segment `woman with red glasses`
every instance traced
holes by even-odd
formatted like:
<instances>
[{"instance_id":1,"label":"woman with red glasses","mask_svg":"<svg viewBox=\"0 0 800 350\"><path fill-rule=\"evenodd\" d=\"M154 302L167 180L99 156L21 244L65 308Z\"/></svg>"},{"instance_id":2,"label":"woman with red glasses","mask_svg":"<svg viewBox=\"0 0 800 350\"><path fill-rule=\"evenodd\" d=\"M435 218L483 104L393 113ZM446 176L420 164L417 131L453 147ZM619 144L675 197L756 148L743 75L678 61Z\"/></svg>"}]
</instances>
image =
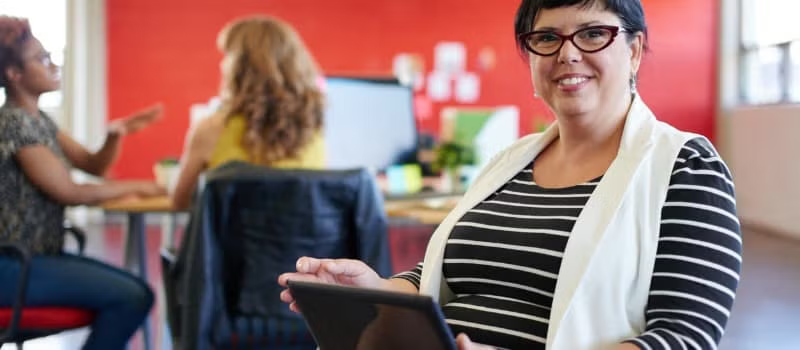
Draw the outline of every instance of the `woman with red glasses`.
<instances>
[{"instance_id":1,"label":"woman with red glasses","mask_svg":"<svg viewBox=\"0 0 800 350\"><path fill-rule=\"evenodd\" d=\"M556 115L556 122L543 132L522 138L488 164L453 211L436 230L429 243L424 261L411 271L384 280L359 261L299 258L296 272L279 276L280 284L292 279L337 283L430 295L437 299L461 349L501 348L568 350L603 349L717 349L735 297L741 263L741 237L731 176L727 167L706 137L680 131L656 119L636 90L637 75L647 44L647 28L640 0L522 0L515 22L517 44L530 67L534 89ZM293 304L291 293L283 291L282 300Z\"/></svg>"},{"instance_id":2,"label":"woman with red glasses","mask_svg":"<svg viewBox=\"0 0 800 350\"><path fill-rule=\"evenodd\" d=\"M127 272L87 257L70 255L62 252L64 215L65 206L92 204L128 195L157 195L165 192L154 183L129 181L109 181L99 184L76 184L71 180L70 171L73 167L97 176L103 176L116 158L119 151L121 138L148 125L160 115L160 106L111 122L104 145L96 152L90 152L59 129L50 117L37 108L40 94L60 89L59 69L32 33L27 20L0 15L0 86L4 90L6 101L0 109L0 242L21 244L33 253L26 299L26 306L54 306L73 307L91 310L95 316L90 334L82 349L124 349L129 339L146 317L153 303L153 293L145 282ZM18 262L0 254L0 280L5 284L0 290L0 305L12 305L16 289L7 281L16 281L20 272Z\"/></svg>"}]
</instances>

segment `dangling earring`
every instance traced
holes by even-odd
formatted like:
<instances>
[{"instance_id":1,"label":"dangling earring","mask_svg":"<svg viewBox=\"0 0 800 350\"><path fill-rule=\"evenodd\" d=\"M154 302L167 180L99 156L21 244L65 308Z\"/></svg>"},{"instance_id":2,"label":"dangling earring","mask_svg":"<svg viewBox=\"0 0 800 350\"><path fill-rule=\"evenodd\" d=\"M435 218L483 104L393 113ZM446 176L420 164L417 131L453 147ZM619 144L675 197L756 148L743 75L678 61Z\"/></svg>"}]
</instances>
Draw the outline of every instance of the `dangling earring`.
<instances>
[{"instance_id":1,"label":"dangling earring","mask_svg":"<svg viewBox=\"0 0 800 350\"><path fill-rule=\"evenodd\" d=\"M635 73L633 73L630 78L629 82L630 84L630 88L632 95L636 95L637 93L637 77Z\"/></svg>"}]
</instances>

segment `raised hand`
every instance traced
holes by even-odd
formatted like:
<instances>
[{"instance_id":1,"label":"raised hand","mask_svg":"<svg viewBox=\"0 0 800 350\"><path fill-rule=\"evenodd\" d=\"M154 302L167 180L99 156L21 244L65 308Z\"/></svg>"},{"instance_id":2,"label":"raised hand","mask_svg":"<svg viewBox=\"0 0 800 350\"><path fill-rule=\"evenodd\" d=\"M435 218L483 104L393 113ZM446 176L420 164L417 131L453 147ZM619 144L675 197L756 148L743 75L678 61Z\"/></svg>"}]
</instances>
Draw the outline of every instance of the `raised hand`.
<instances>
[{"instance_id":1,"label":"raised hand","mask_svg":"<svg viewBox=\"0 0 800 350\"><path fill-rule=\"evenodd\" d=\"M108 133L111 135L122 136L136 132L148 126L161 117L163 110L162 104L158 104L136 112L126 117L116 119L110 122L108 126Z\"/></svg>"}]
</instances>

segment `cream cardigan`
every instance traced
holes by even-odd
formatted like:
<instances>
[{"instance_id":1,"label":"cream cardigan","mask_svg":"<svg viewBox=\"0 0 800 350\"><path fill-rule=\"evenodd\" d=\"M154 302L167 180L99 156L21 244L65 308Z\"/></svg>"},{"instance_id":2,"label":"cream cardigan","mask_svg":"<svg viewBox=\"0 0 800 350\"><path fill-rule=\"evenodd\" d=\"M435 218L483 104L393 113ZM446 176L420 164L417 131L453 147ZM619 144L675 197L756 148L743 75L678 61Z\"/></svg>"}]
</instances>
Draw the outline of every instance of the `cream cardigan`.
<instances>
[{"instance_id":1,"label":"cream cardigan","mask_svg":"<svg viewBox=\"0 0 800 350\"><path fill-rule=\"evenodd\" d=\"M554 295L546 346L547 350L584 350L607 349L626 339L637 336L645 330L645 312L658 242L661 210L665 200L673 166L680 149L690 139L703 136L679 131L657 120L641 99L636 95L627 116L618 153L576 221L564 253ZM484 169L458 204L434 232L425 254L420 292L433 297L443 305L454 297L442 277L442 264L445 245L452 228L464 214L511 179L558 135L558 126L555 124L542 133L524 137L495 157Z\"/></svg>"}]
</instances>

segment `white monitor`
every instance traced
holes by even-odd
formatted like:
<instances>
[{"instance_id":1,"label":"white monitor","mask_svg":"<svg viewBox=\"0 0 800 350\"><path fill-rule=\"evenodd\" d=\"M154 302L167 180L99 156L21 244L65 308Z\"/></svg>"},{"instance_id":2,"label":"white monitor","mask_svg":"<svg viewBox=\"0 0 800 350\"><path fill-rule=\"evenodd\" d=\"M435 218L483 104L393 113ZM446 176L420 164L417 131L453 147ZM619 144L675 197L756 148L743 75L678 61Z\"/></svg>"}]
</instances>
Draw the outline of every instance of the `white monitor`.
<instances>
[{"instance_id":1,"label":"white monitor","mask_svg":"<svg viewBox=\"0 0 800 350\"><path fill-rule=\"evenodd\" d=\"M326 107L324 119L324 135L326 150L327 167L334 169L365 167L376 172L384 171L388 166L416 162L417 139L418 135L412 107L412 92L410 87L401 85L394 79L382 79L339 77L326 77Z\"/></svg>"}]
</instances>

